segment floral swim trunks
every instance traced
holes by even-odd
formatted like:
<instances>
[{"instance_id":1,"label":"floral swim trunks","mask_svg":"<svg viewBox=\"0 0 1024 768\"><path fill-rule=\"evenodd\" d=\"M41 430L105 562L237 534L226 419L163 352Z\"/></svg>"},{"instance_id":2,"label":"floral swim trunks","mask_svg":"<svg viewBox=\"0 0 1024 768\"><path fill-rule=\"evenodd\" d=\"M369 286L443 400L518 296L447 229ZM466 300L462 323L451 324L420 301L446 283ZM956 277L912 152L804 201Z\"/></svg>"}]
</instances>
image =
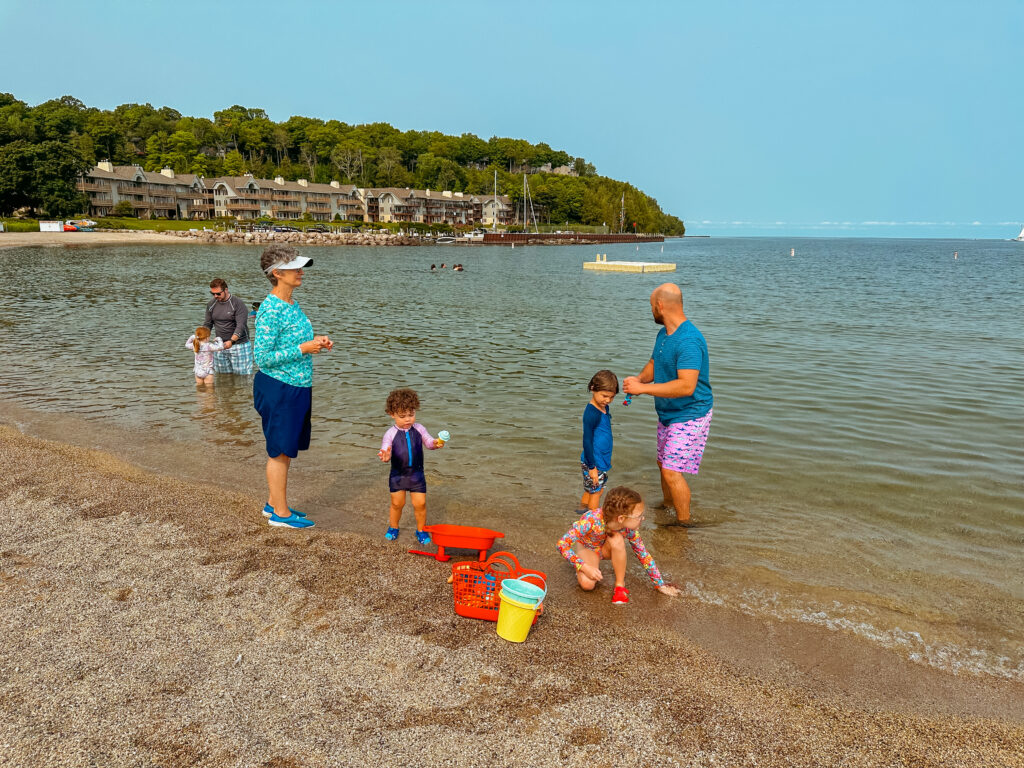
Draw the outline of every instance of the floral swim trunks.
<instances>
[{"instance_id":1,"label":"floral swim trunks","mask_svg":"<svg viewBox=\"0 0 1024 768\"><path fill-rule=\"evenodd\" d=\"M598 471L598 479L596 485L591 481L590 474L585 462L581 461L580 463L583 480L584 491L589 494L596 493L600 491L607 483L608 473L604 472Z\"/></svg>"},{"instance_id":2,"label":"floral swim trunks","mask_svg":"<svg viewBox=\"0 0 1024 768\"><path fill-rule=\"evenodd\" d=\"M690 421L666 425L659 422L657 430L658 462L663 468L678 472L697 475L708 436L713 410L709 410L706 415Z\"/></svg>"}]
</instances>

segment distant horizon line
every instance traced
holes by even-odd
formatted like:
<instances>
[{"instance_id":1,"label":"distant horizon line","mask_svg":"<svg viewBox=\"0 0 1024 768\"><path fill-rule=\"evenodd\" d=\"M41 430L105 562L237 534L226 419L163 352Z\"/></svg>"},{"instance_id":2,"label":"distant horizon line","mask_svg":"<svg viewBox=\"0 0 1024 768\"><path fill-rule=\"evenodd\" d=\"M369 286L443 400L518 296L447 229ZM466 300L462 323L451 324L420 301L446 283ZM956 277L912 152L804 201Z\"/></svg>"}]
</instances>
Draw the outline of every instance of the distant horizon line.
<instances>
[{"instance_id":1,"label":"distant horizon line","mask_svg":"<svg viewBox=\"0 0 1024 768\"><path fill-rule=\"evenodd\" d=\"M964 222L945 221L941 222L923 221L889 221L873 220L857 222L847 221L824 221L813 223L776 221L762 222L735 220L701 220L687 219L696 225L709 226L756 227L760 228L793 227L806 229L827 228L866 227L870 226L881 227L895 227L900 226L913 227L917 226L924 227L1014 227L1021 226L1024 221L1023 217L1019 220L995 222L982 222L978 221Z\"/></svg>"},{"instance_id":2,"label":"distant horizon line","mask_svg":"<svg viewBox=\"0 0 1024 768\"><path fill-rule=\"evenodd\" d=\"M835 233L831 234L823 233L815 235L801 234L788 234L783 232L768 234L743 234L724 232L696 232L692 233L688 231L685 236L666 236L666 239L689 238L721 238L778 239L782 238L799 239L896 239L951 240L986 241L999 242L1015 242L1015 238L1011 237L983 236L970 237L962 235L902 235L893 233L888 235L863 233L858 234L850 233Z\"/></svg>"},{"instance_id":3,"label":"distant horizon line","mask_svg":"<svg viewBox=\"0 0 1024 768\"><path fill-rule=\"evenodd\" d=\"M694 235L768 237L774 236L793 237L874 237L908 239L971 239L1014 240L1021 231L1022 221L985 222L975 221L969 222L883 221L795 223L779 221L759 222L735 220L722 221L684 219L687 234Z\"/></svg>"}]
</instances>

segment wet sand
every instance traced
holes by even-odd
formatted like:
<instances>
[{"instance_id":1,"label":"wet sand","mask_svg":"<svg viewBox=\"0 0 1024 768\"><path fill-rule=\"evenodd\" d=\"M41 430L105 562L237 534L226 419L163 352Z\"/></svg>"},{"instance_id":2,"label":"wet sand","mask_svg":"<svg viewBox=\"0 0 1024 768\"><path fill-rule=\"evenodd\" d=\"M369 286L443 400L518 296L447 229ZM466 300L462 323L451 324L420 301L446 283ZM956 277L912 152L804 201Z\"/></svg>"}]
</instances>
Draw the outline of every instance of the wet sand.
<instances>
[{"instance_id":1,"label":"wet sand","mask_svg":"<svg viewBox=\"0 0 1024 768\"><path fill-rule=\"evenodd\" d=\"M0 618L7 629L0 650L0 765L112 765L293 766L348 765L552 766L709 765L812 766L1024 766L1024 714L1020 686L949 675L914 665L840 634L768 624L682 600L670 603L648 594L622 610L607 605L608 594L583 595L551 555L520 554L552 575L550 609L522 646L497 638L493 624L458 618L452 611L447 567L359 533L376 513L355 506L332 511L333 523L307 533L269 529L255 511L261 504L258 467L244 467L222 486L142 469L132 456L159 448L121 444L119 455L40 438L0 425ZM201 478L199 458L177 465L179 472ZM58 421L39 420L34 429L61 432ZM101 443L114 434L100 427L89 438ZM4 407L0 420L10 422L17 411ZM665 617L688 615L682 624Z\"/></svg>"},{"instance_id":2,"label":"wet sand","mask_svg":"<svg viewBox=\"0 0 1024 768\"><path fill-rule=\"evenodd\" d=\"M72 232L0 232L0 249L18 247L41 246L51 247L62 246L96 246L149 244L153 243L168 244L180 244L180 241L165 234L146 230L120 230L116 231Z\"/></svg>"}]
</instances>

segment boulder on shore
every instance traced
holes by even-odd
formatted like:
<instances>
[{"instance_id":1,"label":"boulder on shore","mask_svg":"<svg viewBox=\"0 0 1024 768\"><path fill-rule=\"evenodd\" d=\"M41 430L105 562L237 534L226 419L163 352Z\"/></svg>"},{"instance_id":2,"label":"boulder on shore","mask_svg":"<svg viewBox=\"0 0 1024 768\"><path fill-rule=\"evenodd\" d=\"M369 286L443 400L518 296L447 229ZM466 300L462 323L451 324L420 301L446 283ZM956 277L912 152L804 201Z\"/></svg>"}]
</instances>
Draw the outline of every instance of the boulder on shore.
<instances>
[{"instance_id":1,"label":"boulder on shore","mask_svg":"<svg viewBox=\"0 0 1024 768\"><path fill-rule=\"evenodd\" d=\"M259 245L274 242L310 246L364 245L379 246L399 246L420 245L420 239L402 235L374 233L330 233L308 232L252 232L197 230L180 231L164 231L165 235L214 244L238 244Z\"/></svg>"}]
</instances>

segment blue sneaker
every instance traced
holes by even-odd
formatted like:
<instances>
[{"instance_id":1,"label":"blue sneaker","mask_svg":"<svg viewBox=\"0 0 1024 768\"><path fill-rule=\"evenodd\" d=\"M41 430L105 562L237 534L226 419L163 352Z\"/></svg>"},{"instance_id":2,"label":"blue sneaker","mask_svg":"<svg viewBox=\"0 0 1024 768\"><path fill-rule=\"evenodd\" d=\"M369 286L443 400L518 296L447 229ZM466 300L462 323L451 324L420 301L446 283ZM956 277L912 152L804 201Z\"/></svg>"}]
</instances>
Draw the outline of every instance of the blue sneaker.
<instances>
[{"instance_id":1,"label":"blue sneaker","mask_svg":"<svg viewBox=\"0 0 1024 768\"><path fill-rule=\"evenodd\" d=\"M268 502L263 509L262 513L264 517L270 518L274 511L274 510ZM289 512L294 515L304 518L307 516L306 513L299 511L289 507Z\"/></svg>"},{"instance_id":2,"label":"blue sneaker","mask_svg":"<svg viewBox=\"0 0 1024 768\"><path fill-rule=\"evenodd\" d=\"M389 541L393 541L397 539L400 532L398 528L389 527L385 534L385 539Z\"/></svg>"},{"instance_id":3,"label":"blue sneaker","mask_svg":"<svg viewBox=\"0 0 1024 768\"><path fill-rule=\"evenodd\" d=\"M420 545L427 545L432 543L431 537L429 532L425 531L416 531L416 537Z\"/></svg>"},{"instance_id":4,"label":"blue sneaker","mask_svg":"<svg viewBox=\"0 0 1024 768\"><path fill-rule=\"evenodd\" d=\"M305 518L295 514L285 517L281 517L272 512L267 521L269 526L280 527L286 527L299 529L306 528L311 528L315 525L314 521Z\"/></svg>"}]
</instances>

